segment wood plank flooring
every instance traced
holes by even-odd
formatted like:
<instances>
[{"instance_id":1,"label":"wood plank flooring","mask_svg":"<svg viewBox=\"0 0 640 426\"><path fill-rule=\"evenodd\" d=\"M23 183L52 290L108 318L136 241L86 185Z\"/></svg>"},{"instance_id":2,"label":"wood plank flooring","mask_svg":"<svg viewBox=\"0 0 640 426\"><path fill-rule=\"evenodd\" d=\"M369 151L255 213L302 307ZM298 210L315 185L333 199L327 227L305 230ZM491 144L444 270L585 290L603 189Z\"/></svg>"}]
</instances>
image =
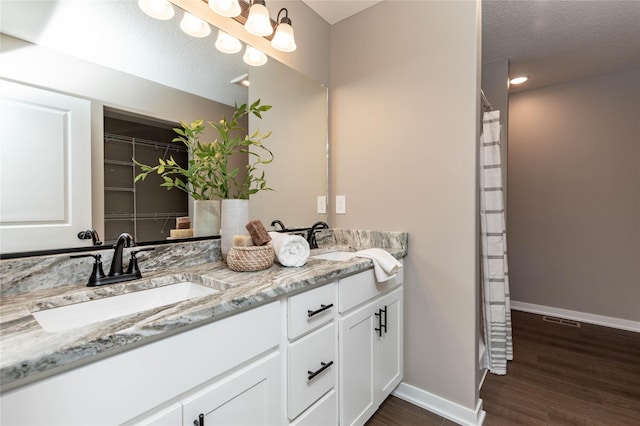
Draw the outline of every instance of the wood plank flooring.
<instances>
[{"instance_id":1,"label":"wood plank flooring","mask_svg":"<svg viewBox=\"0 0 640 426\"><path fill-rule=\"evenodd\" d=\"M624 426L640 426L640 334L582 323L580 328L545 322L541 316L517 311L512 311L514 349L514 361L509 362L507 376L487 375L480 394L486 413L484 426L537 425ZM453 423L434 414L392 396L385 401L365 426L418 425L452 425Z\"/></svg>"}]
</instances>

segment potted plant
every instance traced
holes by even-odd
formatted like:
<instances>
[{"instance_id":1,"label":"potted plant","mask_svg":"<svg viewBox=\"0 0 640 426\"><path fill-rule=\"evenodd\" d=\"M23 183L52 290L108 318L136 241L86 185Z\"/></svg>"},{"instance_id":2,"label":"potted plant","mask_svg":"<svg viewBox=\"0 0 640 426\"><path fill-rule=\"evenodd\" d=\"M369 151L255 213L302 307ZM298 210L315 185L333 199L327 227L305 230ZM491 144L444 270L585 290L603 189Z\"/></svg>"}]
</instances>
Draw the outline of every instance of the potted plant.
<instances>
[{"instance_id":1,"label":"potted plant","mask_svg":"<svg viewBox=\"0 0 640 426\"><path fill-rule=\"evenodd\" d=\"M179 135L172 141L183 143L189 154L188 166L184 168L171 157L167 159L159 158L157 166L149 166L133 160L143 170L135 177L135 181L144 180L150 173L156 173L162 177L163 181L161 185L169 190L177 188L192 196L194 200L223 200L223 217L226 200L245 200L229 203L228 209L246 213L242 227L248 222L248 197L262 190L273 190L267 186L264 171L259 172L257 167L273 162L273 153L262 143L272 133L261 134L258 130L249 136L238 120L250 113L261 119L263 113L272 108L268 105L260 105L260 99L251 104L235 105L233 114L230 120L225 117L218 122L206 123L217 130L218 138L209 143L200 141L202 134L207 127L201 118L189 124L181 121L181 127L173 130ZM243 152L248 155L246 174L240 174L240 167L232 168L229 163L230 157ZM238 204L242 206L232 208L230 204ZM199 221L194 216L194 222Z\"/></svg>"}]
</instances>

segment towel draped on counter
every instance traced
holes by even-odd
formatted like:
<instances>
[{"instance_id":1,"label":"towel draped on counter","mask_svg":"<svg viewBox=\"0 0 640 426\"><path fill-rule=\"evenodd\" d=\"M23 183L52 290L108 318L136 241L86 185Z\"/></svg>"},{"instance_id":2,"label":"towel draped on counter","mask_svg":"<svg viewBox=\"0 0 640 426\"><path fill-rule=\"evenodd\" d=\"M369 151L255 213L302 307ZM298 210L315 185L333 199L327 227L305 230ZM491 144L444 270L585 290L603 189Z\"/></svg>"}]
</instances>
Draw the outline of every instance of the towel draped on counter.
<instances>
[{"instance_id":1,"label":"towel draped on counter","mask_svg":"<svg viewBox=\"0 0 640 426\"><path fill-rule=\"evenodd\" d=\"M398 260L385 250L378 248L370 248L355 252L355 256L359 257L368 258L373 260L375 276L377 281L380 282L388 281L396 276L398 271L403 265Z\"/></svg>"}]
</instances>

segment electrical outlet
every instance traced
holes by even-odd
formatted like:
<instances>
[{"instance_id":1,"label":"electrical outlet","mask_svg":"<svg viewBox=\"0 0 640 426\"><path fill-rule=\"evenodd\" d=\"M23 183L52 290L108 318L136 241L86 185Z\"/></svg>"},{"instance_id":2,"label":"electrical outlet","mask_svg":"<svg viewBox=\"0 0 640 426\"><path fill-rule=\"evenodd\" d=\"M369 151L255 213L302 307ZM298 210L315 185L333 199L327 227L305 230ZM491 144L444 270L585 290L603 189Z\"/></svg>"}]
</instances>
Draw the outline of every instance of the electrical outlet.
<instances>
[{"instance_id":1,"label":"electrical outlet","mask_svg":"<svg viewBox=\"0 0 640 426\"><path fill-rule=\"evenodd\" d=\"M326 196L318 196L317 199L317 213L320 214L326 214L326 204L327 206L326 200Z\"/></svg>"},{"instance_id":2,"label":"electrical outlet","mask_svg":"<svg viewBox=\"0 0 640 426\"><path fill-rule=\"evenodd\" d=\"M340 195L336 196L336 214L346 214L346 196L344 195Z\"/></svg>"}]
</instances>

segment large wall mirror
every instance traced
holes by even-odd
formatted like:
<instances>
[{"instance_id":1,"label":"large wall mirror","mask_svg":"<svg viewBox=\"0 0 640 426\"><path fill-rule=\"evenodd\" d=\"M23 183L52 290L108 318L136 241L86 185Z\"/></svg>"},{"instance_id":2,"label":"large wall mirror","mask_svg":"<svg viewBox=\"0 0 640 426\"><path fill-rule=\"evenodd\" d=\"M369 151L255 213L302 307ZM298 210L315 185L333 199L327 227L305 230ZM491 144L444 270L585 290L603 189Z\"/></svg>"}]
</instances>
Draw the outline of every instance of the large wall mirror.
<instances>
[{"instance_id":1,"label":"large wall mirror","mask_svg":"<svg viewBox=\"0 0 640 426\"><path fill-rule=\"evenodd\" d=\"M91 192L83 202L91 205L91 227L105 234L104 159L104 115L130 114L134 118L165 124L197 119L216 120L231 113L233 105L259 99L274 107L260 120L249 120L248 127L274 132L268 142L275 155L274 162L264 169L273 192L262 192L251 198L251 219L261 219L266 226L277 218L290 227L307 227L319 220L326 221L326 214L317 213L318 197L327 196L328 135L327 88L271 58L263 67L248 67L242 60L242 53L228 55L218 52L214 46L217 29L212 27L212 36L200 39L188 36L178 28L182 14L179 9L170 21L157 21L145 15L134 1L116 2L106 0L86 1L60 0L55 1L3 0L1 46L3 66L0 76L5 80L88 100L91 111L90 141L91 147ZM81 228L69 228L70 240L61 243L45 237L29 237L31 245L15 250L0 246L2 253L58 249L91 245L91 240L78 240L76 235ZM247 73L251 84L248 89L231 81Z\"/></svg>"}]
</instances>

